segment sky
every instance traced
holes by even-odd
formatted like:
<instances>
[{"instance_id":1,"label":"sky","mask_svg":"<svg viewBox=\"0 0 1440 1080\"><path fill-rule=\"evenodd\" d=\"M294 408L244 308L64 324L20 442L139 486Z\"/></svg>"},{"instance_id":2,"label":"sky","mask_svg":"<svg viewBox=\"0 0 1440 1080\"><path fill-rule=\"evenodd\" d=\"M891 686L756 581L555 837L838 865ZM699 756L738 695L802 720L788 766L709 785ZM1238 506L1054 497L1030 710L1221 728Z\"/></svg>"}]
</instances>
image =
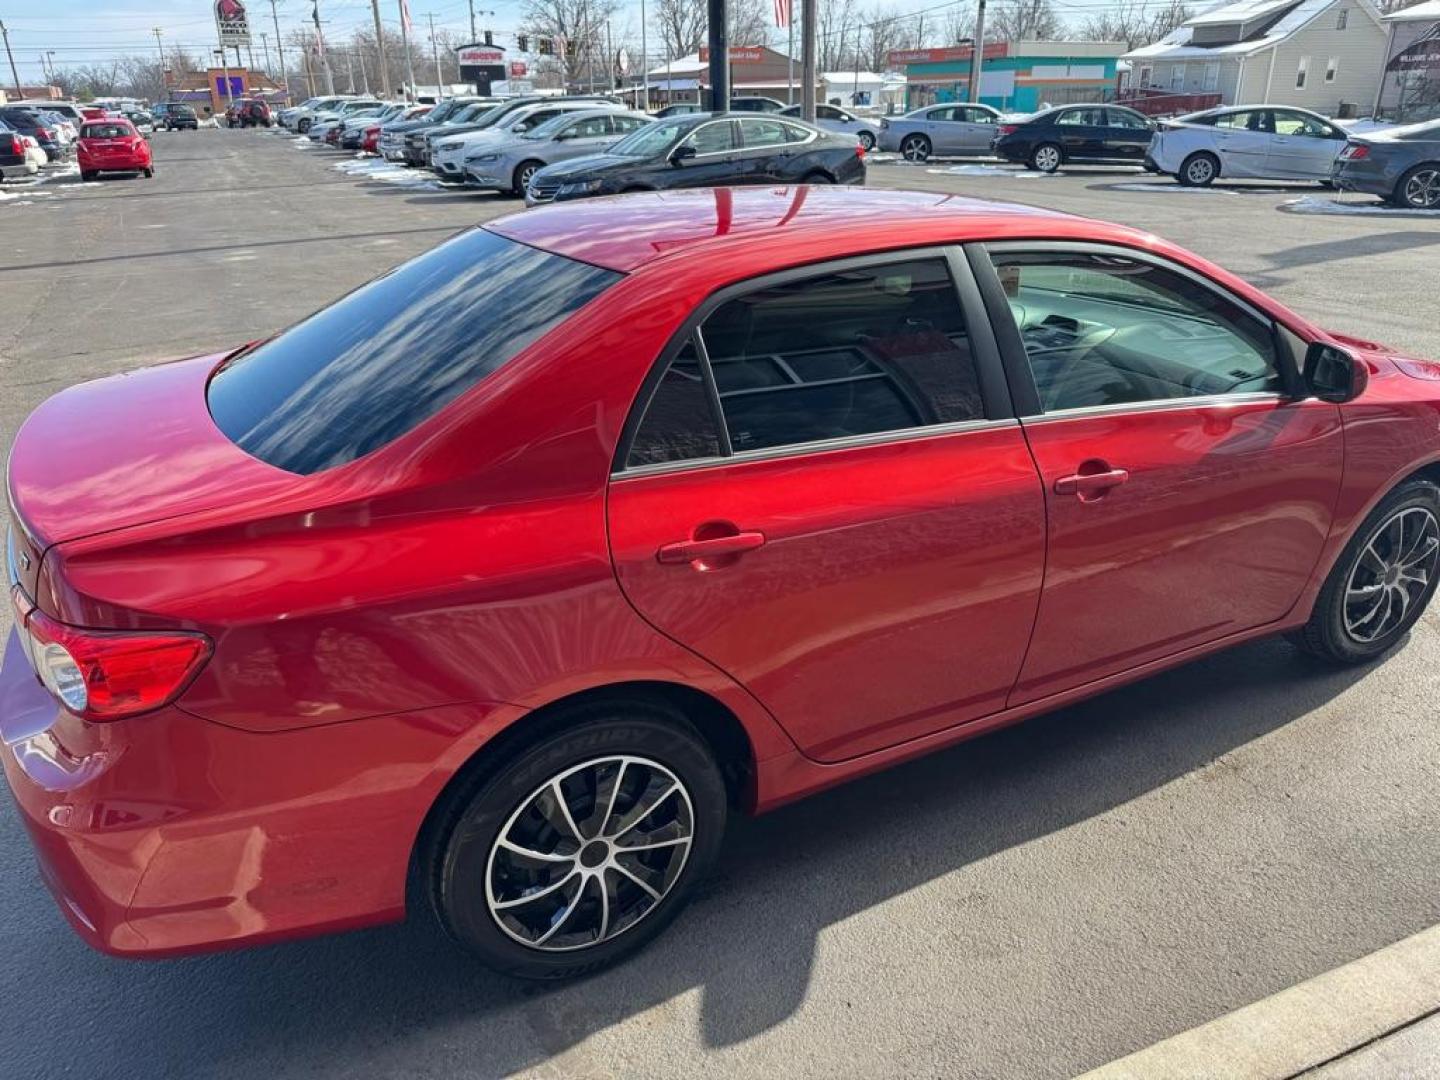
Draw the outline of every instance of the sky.
<instances>
[{"instance_id":1,"label":"sky","mask_svg":"<svg viewBox=\"0 0 1440 1080\"><path fill-rule=\"evenodd\" d=\"M54 50L53 63L60 68L82 66L134 54L156 55L158 47L152 28L160 27L166 50L179 46L200 55L215 47L213 8L206 0L114 0L100 8L94 0L0 0L0 17L9 31L10 44L22 82L29 84L43 82L41 54ZM357 27L374 27L370 0L319 0L326 41L345 41ZM429 13L434 13L436 26L468 37L469 0L409 0L413 23L422 41L427 31ZM500 45L524 22L525 0L475 0L478 27L497 30ZM912 14L923 10L938 24L953 7L973 8L973 0L879 0L881 7ZM258 65L262 51L261 32L268 35L273 50L274 27L269 0L246 0ZM311 0L275 0L281 33L288 38L293 29L310 26ZM1117 0L1051 0L1061 17L1078 21L1113 4ZM616 39L624 39L626 26L638 36L640 0L623 0L614 25ZM390 28L398 28L400 0L380 0L381 19ZM876 0L857 0L866 11L877 5ZM8 65L0 71L0 81L11 82ZM1139 0L1147 6L1165 4L1169 0ZM651 55L659 52L652 34ZM783 43L783 34L777 30L775 40Z\"/></svg>"}]
</instances>

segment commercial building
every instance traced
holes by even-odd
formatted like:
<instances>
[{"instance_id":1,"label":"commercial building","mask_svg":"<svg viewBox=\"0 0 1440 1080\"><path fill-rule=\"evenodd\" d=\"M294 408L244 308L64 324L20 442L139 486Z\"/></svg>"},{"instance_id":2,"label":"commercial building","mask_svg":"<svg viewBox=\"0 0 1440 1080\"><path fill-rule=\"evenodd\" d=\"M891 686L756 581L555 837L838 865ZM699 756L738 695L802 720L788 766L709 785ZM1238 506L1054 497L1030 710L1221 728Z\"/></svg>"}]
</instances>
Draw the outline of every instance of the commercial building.
<instances>
[{"instance_id":1,"label":"commercial building","mask_svg":"<svg viewBox=\"0 0 1440 1080\"><path fill-rule=\"evenodd\" d=\"M756 96L771 97L781 101L789 101L793 84L793 100L799 103L801 96L801 64L782 53L764 46L731 46L729 53L732 97ZM697 52L677 58L648 72L652 106L680 103L699 103L709 84L709 50L704 47ZM823 82L817 81L817 96L824 93ZM631 77L631 82L638 85L639 77Z\"/></svg>"},{"instance_id":2,"label":"commercial building","mask_svg":"<svg viewBox=\"0 0 1440 1080\"><path fill-rule=\"evenodd\" d=\"M1116 65L1126 46L1119 42L1022 41L987 44L984 48L979 86L979 100L1005 111L1034 111L1046 104L1099 100L1114 91L1117 75ZM894 51L888 55L891 65L903 70L907 78L907 107L911 109L938 102L969 100L974 52L972 44L943 48Z\"/></svg>"},{"instance_id":3,"label":"commercial building","mask_svg":"<svg viewBox=\"0 0 1440 1080\"><path fill-rule=\"evenodd\" d=\"M1440 0L1427 1L1383 17L1387 30L1386 57L1374 110L1375 114L1404 121L1429 119L1440 114Z\"/></svg>"}]
</instances>

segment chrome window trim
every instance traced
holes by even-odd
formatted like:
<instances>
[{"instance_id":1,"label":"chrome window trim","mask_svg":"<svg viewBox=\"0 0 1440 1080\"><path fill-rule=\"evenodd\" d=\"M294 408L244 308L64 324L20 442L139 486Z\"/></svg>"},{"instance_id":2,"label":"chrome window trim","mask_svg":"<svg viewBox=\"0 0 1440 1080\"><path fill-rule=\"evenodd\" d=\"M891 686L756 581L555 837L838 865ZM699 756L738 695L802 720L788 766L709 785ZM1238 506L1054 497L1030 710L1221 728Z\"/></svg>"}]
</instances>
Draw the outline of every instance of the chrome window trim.
<instances>
[{"instance_id":1,"label":"chrome window trim","mask_svg":"<svg viewBox=\"0 0 1440 1080\"><path fill-rule=\"evenodd\" d=\"M912 427L845 437L735 452L731 457L715 456L670 462L663 462L631 467L611 474L612 483L658 475L815 454L829 453L875 445L886 445L981 431L1020 427L1020 421L1014 418L957 422L920 427Z\"/></svg>"},{"instance_id":2,"label":"chrome window trim","mask_svg":"<svg viewBox=\"0 0 1440 1080\"><path fill-rule=\"evenodd\" d=\"M1021 418L1025 426L1033 426L1050 422L1138 412L1169 411L1197 407L1209 408L1269 402L1279 404L1296 401L1284 394L1268 391L1257 391L1240 394L1219 394L1129 402L1055 410Z\"/></svg>"}]
</instances>

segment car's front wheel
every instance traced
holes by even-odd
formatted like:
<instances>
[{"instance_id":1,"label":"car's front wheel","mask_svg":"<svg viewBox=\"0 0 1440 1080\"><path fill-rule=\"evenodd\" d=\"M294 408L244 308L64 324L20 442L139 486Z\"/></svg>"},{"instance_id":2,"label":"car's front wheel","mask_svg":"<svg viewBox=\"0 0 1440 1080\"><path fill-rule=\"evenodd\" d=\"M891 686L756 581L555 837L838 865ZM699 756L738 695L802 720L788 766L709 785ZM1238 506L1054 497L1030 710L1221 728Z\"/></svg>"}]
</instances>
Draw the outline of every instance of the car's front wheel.
<instances>
[{"instance_id":1,"label":"car's front wheel","mask_svg":"<svg viewBox=\"0 0 1440 1080\"><path fill-rule=\"evenodd\" d=\"M544 167L544 163L537 161L526 161L517 166L512 179L512 190L515 195L524 196L535 173Z\"/></svg>"},{"instance_id":2,"label":"car's front wheel","mask_svg":"<svg viewBox=\"0 0 1440 1080\"><path fill-rule=\"evenodd\" d=\"M905 160L918 163L925 162L930 157L932 150L931 144L928 138L922 135L909 135L904 138L900 145L900 153Z\"/></svg>"},{"instance_id":3,"label":"car's front wheel","mask_svg":"<svg viewBox=\"0 0 1440 1080\"><path fill-rule=\"evenodd\" d=\"M862 130L857 137L860 147L868 153L874 149L876 144L875 136L871 132Z\"/></svg>"},{"instance_id":4,"label":"car's front wheel","mask_svg":"<svg viewBox=\"0 0 1440 1080\"><path fill-rule=\"evenodd\" d=\"M1435 591L1440 550L1440 488L1427 480L1416 479L1403 483L1383 499L1355 533L1323 585L1310 618L1294 640L1304 649L1318 657L1340 663L1362 663L1377 657L1397 643L1421 616Z\"/></svg>"},{"instance_id":5,"label":"car's front wheel","mask_svg":"<svg viewBox=\"0 0 1440 1080\"><path fill-rule=\"evenodd\" d=\"M552 727L553 733L491 769L479 771L447 797L420 857L435 909L447 930L493 968L518 977L548 979L573 977L613 963L643 947L667 926L712 865L720 845L727 812L726 786L707 746L681 714L661 703L639 699L583 708Z\"/></svg>"},{"instance_id":6,"label":"car's front wheel","mask_svg":"<svg viewBox=\"0 0 1440 1080\"><path fill-rule=\"evenodd\" d=\"M1440 209L1440 163L1426 163L1415 167L1405 173L1396 186L1394 202L1404 207L1423 210Z\"/></svg>"},{"instance_id":7,"label":"car's front wheel","mask_svg":"<svg viewBox=\"0 0 1440 1080\"><path fill-rule=\"evenodd\" d=\"M1206 152L1197 152L1186 158L1175 177L1181 185L1189 187L1201 187L1210 185L1219 175L1219 162L1213 155Z\"/></svg>"}]
</instances>

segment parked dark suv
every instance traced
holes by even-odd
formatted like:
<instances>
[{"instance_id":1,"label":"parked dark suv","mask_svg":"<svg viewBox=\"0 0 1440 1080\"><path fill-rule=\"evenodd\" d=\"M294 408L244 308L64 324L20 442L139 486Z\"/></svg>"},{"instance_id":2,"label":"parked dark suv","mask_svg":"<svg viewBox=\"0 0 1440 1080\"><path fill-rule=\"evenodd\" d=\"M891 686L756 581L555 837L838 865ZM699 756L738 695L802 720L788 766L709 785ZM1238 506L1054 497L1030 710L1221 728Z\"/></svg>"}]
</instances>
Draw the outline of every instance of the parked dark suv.
<instances>
[{"instance_id":1,"label":"parked dark suv","mask_svg":"<svg viewBox=\"0 0 1440 1080\"><path fill-rule=\"evenodd\" d=\"M996 155L1011 161L1022 162L1041 172L1052 172L1069 161L1142 165L1156 126L1153 121L1136 111L1119 106L1082 105L1050 108L1017 121L1000 124L993 148Z\"/></svg>"},{"instance_id":2,"label":"parked dark suv","mask_svg":"<svg viewBox=\"0 0 1440 1080\"><path fill-rule=\"evenodd\" d=\"M192 106L178 103L158 103L151 109L155 127L167 130L198 129L198 118Z\"/></svg>"},{"instance_id":3,"label":"parked dark suv","mask_svg":"<svg viewBox=\"0 0 1440 1080\"><path fill-rule=\"evenodd\" d=\"M21 134L35 138L51 162L65 160L74 153L73 145L61 141L60 133L53 119L25 108L9 107L0 109L0 119Z\"/></svg>"}]
</instances>

